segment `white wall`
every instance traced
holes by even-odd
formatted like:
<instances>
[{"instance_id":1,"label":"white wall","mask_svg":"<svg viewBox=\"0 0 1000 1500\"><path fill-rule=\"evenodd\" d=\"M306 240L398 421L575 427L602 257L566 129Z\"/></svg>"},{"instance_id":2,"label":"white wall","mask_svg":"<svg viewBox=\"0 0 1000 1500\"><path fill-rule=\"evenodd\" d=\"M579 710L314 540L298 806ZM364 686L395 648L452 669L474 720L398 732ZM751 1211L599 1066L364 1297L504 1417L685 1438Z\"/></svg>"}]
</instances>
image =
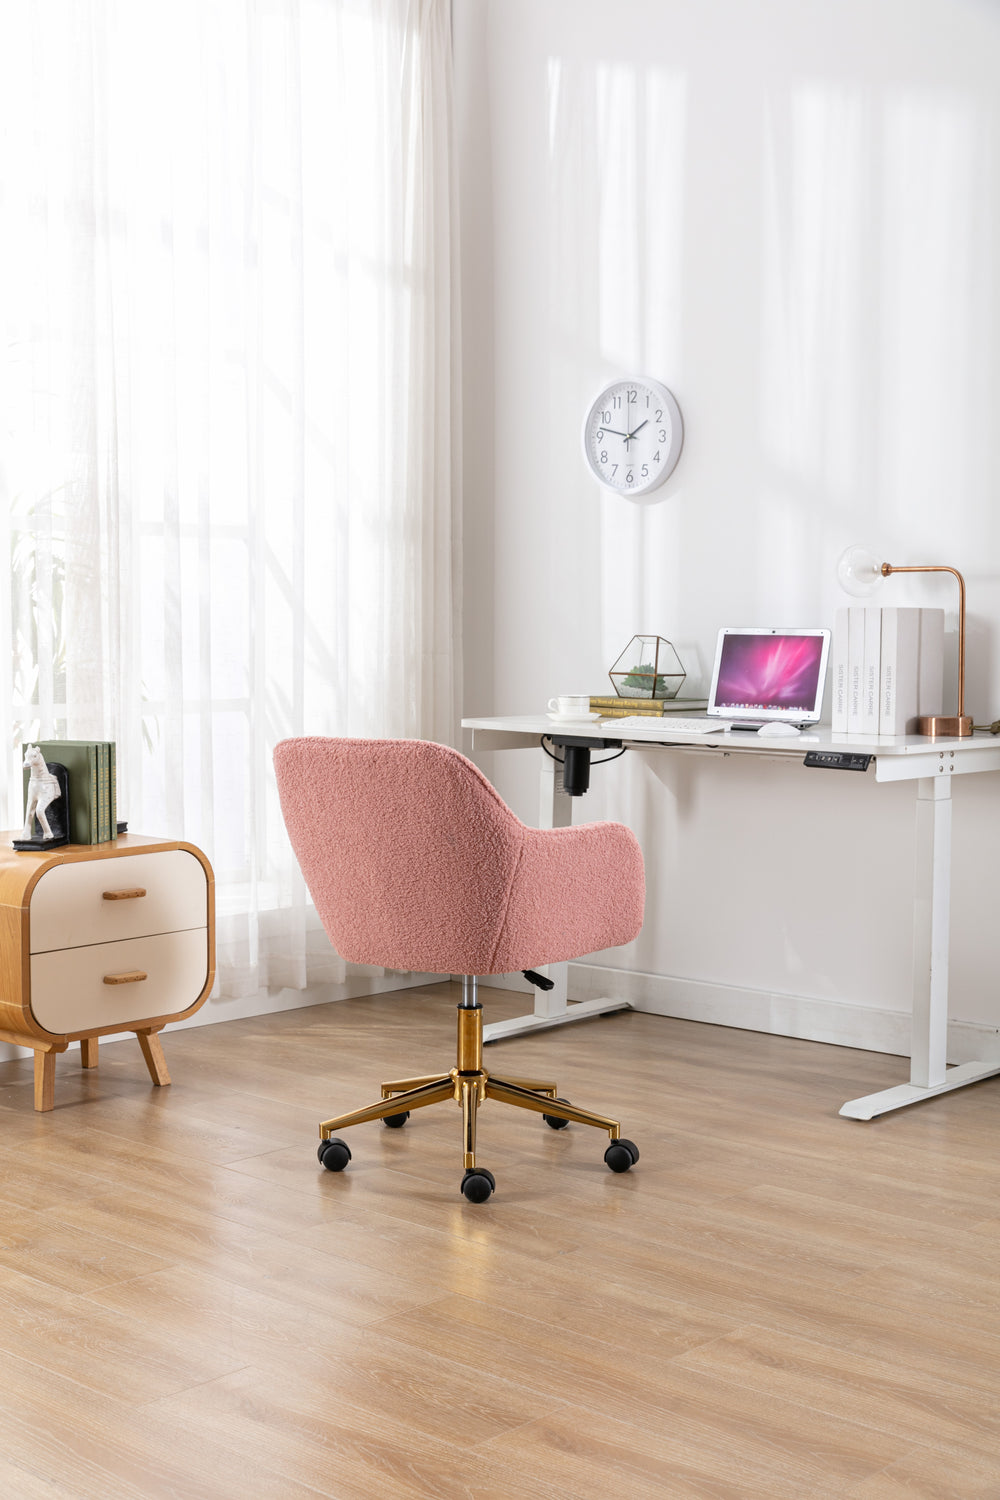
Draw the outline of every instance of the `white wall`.
<instances>
[{"instance_id":1,"label":"white wall","mask_svg":"<svg viewBox=\"0 0 1000 1500\"><path fill-rule=\"evenodd\" d=\"M981 722L1000 717L1000 539L995 518L1000 487L1000 258L997 254L1000 6L979 0L628 0L454 0L462 210L466 514L466 713L533 711L555 691L600 691L610 663L636 631L657 631L674 641L689 672L688 691L702 691L720 624L830 624L839 602L834 563L846 544L862 540L893 562L947 562L965 572L969 593L967 709ZM651 895L643 937L606 962L647 975L634 989L651 1006L904 1051L910 968L913 790L763 761L752 766L633 755L595 776L579 819L621 815L637 829L647 854ZM585 410L605 379L627 372L655 375L677 393L687 430L676 474L645 506L603 494L584 468L579 434ZM953 1014L976 1030L998 1028L995 847L1000 827L1000 777L956 782L956 884L953 907ZM536 770L531 753L509 752L483 763L523 818L536 818ZM954 582L892 579L880 602L943 604L954 630Z\"/></svg>"}]
</instances>

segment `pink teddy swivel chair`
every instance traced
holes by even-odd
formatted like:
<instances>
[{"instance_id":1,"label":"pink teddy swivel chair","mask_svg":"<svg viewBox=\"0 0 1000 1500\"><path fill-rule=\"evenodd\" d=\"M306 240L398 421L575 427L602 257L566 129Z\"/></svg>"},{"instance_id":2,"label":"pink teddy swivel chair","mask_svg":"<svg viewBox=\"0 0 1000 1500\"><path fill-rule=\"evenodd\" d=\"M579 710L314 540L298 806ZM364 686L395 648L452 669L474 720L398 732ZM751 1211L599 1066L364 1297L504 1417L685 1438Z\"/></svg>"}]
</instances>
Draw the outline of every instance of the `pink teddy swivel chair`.
<instances>
[{"instance_id":1,"label":"pink teddy swivel chair","mask_svg":"<svg viewBox=\"0 0 1000 1500\"><path fill-rule=\"evenodd\" d=\"M621 1138L619 1122L560 1100L555 1083L494 1077L483 1068L482 1011L476 992L477 976L525 970L630 942L642 928L645 877L638 842L627 827L608 822L548 830L528 828L515 816L475 765L450 747L423 741L310 737L285 740L275 748L274 761L284 821L316 909L338 953L350 961L404 970L463 975L456 1066L446 1073L382 1083L380 1102L321 1122L319 1160L331 1172L345 1169L352 1152L334 1133L369 1120L402 1127L413 1109L452 1099L463 1111L465 1172L461 1190L469 1201L485 1202L496 1186L492 1173L476 1164L477 1109L489 1099L536 1111L556 1130L573 1121L606 1130L611 1140L604 1157L613 1172L627 1171L639 1157L634 1144Z\"/></svg>"}]
</instances>

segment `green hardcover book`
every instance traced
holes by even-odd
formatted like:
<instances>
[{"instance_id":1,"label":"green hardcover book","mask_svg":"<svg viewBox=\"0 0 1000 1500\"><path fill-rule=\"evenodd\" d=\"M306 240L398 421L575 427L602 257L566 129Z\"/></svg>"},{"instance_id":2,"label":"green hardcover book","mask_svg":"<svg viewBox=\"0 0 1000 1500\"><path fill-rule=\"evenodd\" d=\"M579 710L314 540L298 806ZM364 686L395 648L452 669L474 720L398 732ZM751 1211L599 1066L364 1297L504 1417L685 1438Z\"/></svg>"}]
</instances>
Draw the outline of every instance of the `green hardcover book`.
<instances>
[{"instance_id":1,"label":"green hardcover book","mask_svg":"<svg viewBox=\"0 0 1000 1500\"><path fill-rule=\"evenodd\" d=\"M623 708L644 707L660 711L665 705L674 700L654 699L648 697L630 696L609 695L591 696L591 702L600 706L619 707Z\"/></svg>"},{"instance_id":2,"label":"green hardcover book","mask_svg":"<svg viewBox=\"0 0 1000 1500\"><path fill-rule=\"evenodd\" d=\"M100 822L100 749L99 743L95 742L94 747L94 768L95 788L93 808L94 842L100 842L101 833Z\"/></svg>"},{"instance_id":3,"label":"green hardcover book","mask_svg":"<svg viewBox=\"0 0 1000 1500\"><path fill-rule=\"evenodd\" d=\"M96 842L101 843L103 838L102 785L103 781L101 757L101 742L95 742L95 750L97 769L96 829Z\"/></svg>"},{"instance_id":4,"label":"green hardcover book","mask_svg":"<svg viewBox=\"0 0 1000 1500\"><path fill-rule=\"evenodd\" d=\"M659 711L636 708L605 708L600 710L601 717L609 719L632 717L647 717L651 719L661 719L668 717Z\"/></svg>"},{"instance_id":5,"label":"green hardcover book","mask_svg":"<svg viewBox=\"0 0 1000 1500\"><path fill-rule=\"evenodd\" d=\"M91 844L99 842L98 803L98 746L95 742L73 741L59 741L37 742L46 763L52 761L65 765L69 779L69 835L73 844ZM29 772L24 772L25 799Z\"/></svg>"},{"instance_id":6,"label":"green hardcover book","mask_svg":"<svg viewBox=\"0 0 1000 1500\"><path fill-rule=\"evenodd\" d=\"M602 718L610 720L621 718L648 718L652 720L668 721L674 716L668 713L638 709L601 709L600 713ZM705 705L701 704L699 709L703 710Z\"/></svg>"},{"instance_id":7,"label":"green hardcover book","mask_svg":"<svg viewBox=\"0 0 1000 1500\"><path fill-rule=\"evenodd\" d=\"M110 818L110 780L109 747L108 742L99 742L98 748L99 756L99 774L100 778L98 804L99 810L99 842L108 842L112 838Z\"/></svg>"},{"instance_id":8,"label":"green hardcover book","mask_svg":"<svg viewBox=\"0 0 1000 1500\"><path fill-rule=\"evenodd\" d=\"M663 706L651 700L633 700L627 701L620 699L597 700L591 699L591 710L604 714L612 713L625 714L645 713L657 716L662 716L664 712Z\"/></svg>"},{"instance_id":9,"label":"green hardcover book","mask_svg":"<svg viewBox=\"0 0 1000 1500\"><path fill-rule=\"evenodd\" d=\"M110 766L110 802L111 838L115 838L117 834L117 824L118 820L117 807L116 774L116 742L109 742Z\"/></svg>"},{"instance_id":10,"label":"green hardcover book","mask_svg":"<svg viewBox=\"0 0 1000 1500\"><path fill-rule=\"evenodd\" d=\"M689 712L706 708L708 699L658 699L609 696L590 697L591 711L597 712L616 711L621 715L645 712L660 715L673 712Z\"/></svg>"}]
</instances>

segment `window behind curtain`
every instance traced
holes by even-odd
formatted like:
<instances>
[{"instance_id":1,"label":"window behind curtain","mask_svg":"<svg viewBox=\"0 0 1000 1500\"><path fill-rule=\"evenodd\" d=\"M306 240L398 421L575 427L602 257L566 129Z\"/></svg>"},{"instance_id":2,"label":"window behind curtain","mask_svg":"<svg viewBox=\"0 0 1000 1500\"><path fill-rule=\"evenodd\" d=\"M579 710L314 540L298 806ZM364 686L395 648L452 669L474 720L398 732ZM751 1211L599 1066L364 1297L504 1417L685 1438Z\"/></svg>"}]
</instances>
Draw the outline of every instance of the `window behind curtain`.
<instances>
[{"instance_id":1,"label":"window behind curtain","mask_svg":"<svg viewBox=\"0 0 1000 1500\"><path fill-rule=\"evenodd\" d=\"M211 855L218 879L221 995L342 977L344 969L317 928L280 823L269 758L275 740L302 732L453 738L456 665L452 319L450 69L447 3L349 0L185 0L173 5L53 0L6 16L0 66L0 314L3 354L1 486L12 578L0 688L9 728L8 827L21 821L20 742L34 737L113 738L119 743L119 805L133 830L194 840Z\"/></svg>"}]
</instances>

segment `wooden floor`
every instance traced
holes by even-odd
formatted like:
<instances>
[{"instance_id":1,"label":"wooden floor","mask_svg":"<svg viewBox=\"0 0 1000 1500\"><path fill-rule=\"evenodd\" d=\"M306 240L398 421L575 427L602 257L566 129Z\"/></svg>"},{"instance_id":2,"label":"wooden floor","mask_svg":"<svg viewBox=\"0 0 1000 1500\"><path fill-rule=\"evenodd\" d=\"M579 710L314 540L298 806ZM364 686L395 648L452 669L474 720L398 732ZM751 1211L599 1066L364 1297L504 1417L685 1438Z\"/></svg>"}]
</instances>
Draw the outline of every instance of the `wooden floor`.
<instances>
[{"instance_id":1,"label":"wooden floor","mask_svg":"<svg viewBox=\"0 0 1000 1500\"><path fill-rule=\"evenodd\" d=\"M460 1197L460 1113L451 1105L421 1111L401 1131L368 1124L350 1132L354 1161L342 1176L321 1171L315 1157L318 1119L375 1098L378 1080L452 1065L455 991L445 985L165 1035L173 1087L153 1089L134 1040L101 1045L99 1070L83 1073L74 1052L60 1059L53 1114L34 1115L30 1062L0 1064L0 1494L13 1500L307 1500L453 1500L643 1500L654 1497L998 1500L1000 1477L1000 1079L864 1124L837 1118L840 1102L905 1078L904 1060L632 1013L487 1047L485 1064L499 1074L553 1076L565 1097L620 1118L643 1157L632 1173L615 1177L603 1166L604 1136L577 1126L555 1133L536 1116L489 1103L480 1122L480 1161L497 1175L496 1197L479 1207ZM489 1019L523 1010L521 997L483 991Z\"/></svg>"}]
</instances>

